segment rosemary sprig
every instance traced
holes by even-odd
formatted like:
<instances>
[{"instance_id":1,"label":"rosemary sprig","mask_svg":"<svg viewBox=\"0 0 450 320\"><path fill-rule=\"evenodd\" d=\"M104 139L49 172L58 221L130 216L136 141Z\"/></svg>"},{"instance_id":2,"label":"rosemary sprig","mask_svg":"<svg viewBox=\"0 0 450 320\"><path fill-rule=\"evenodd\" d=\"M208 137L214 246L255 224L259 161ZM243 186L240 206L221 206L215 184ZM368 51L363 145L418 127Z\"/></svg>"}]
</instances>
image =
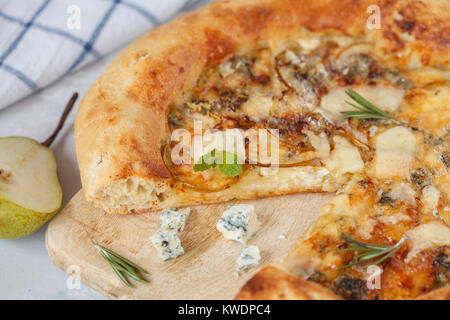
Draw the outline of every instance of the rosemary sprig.
<instances>
[{"instance_id":1,"label":"rosemary sprig","mask_svg":"<svg viewBox=\"0 0 450 320\"><path fill-rule=\"evenodd\" d=\"M398 243L393 246L378 245L372 244L368 244L362 243L356 240L351 237L346 233L340 237L349 243L350 247L343 249L337 251L336 253L347 252L349 251L360 252L359 254L355 256L355 260L349 264L339 267L338 270L342 270L353 266L359 264L367 262L376 258L380 258L371 264L375 265L379 264L384 261L390 257L401 248L405 241L405 238L402 238Z\"/></svg>"},{"instance_id":2,"label":"rosemary sprig","mask_svg":"<svg viewBox=\"0 0 450 320\"><path fill-rule=\"evenodd\" d=\"M142 268L111 250L104 247L95 243L90 236L86 229L87 234L89 239L97 250L99 251L101 255L109 264L118 277L123 282L129 287L133 287L127 278L127 276L139 282L150 282L139 273L149 274L147 273L149 272Z\"/></svg>"},{"instance_id":3,"label":"rosemary sprig","mask_svg":"<svg viewBox=\"0 0 450 320\"><path fill-rule=\"evenodd\" d=\"M353 89L349 89L344 92L354 101L358 104L351 103L353 102L344 101L358 111L348 111L342 112L345 118L353 118L362 120L367 119L380 119L391 120L397 123L401 122L390 115L374 105L374 104L367 100L359 94Z\"/></svg>"},{"instance_id":4,"label":"rosemary sprig","mask_svg":"<svg viewBox=\"0 0 450 320\"><path fill-rule=\"evenodd\" d=\"M128 281L127 276L139 282L150 282L139 274L142 273L148 274L148 272L144 269L135 264L114 252L100 245L95 244L94 247L99 251L102 256L110 265L116 274L127 286L132 287L131 283Z\"/></svg>"}]
</instances>

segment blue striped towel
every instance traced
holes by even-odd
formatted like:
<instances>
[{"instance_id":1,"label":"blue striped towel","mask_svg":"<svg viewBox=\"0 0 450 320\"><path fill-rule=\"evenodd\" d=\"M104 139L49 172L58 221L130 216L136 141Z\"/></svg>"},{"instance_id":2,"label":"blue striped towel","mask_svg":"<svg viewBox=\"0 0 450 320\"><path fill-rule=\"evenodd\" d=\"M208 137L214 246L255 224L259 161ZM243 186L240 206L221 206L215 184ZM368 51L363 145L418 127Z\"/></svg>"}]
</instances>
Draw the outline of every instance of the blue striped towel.
<instances>
[{"instance_id":1,"label":"blue striped towel","mask_svg":"<svg viewBox=\"0 0 450 320\"><path fill-rule=\"evenodd\" d=\"M95 60L133 40L151 28L205 1L199 0L0 0L0 109L5 107L46 86L63 76Z\"/></svg>"}]
</instances>

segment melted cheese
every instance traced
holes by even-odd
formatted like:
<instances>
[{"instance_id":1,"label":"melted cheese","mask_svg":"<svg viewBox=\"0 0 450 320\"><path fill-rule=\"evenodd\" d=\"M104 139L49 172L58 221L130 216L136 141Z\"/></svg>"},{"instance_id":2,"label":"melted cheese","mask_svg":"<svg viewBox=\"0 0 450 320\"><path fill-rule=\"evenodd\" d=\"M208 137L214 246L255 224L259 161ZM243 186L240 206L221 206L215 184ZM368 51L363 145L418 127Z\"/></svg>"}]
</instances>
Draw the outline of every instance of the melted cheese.
<instances>
[{"instance_id":1,"label":"melted cheese","mask_svg":"<svg viewBox=\"0 0 450 320\"><path fill-rule=\"evenodd\" d=\"M432 185L430 185L425 187L422 191L423 198L422 199L424 207L424 211L428 213L429 213L433 212L436 208L438 204L440 196L440 193L438 189Z\"/></svg>"},{"instance_id":2,"label":"melted cheese","mask_svg":"<svg viewBox=\"0 0 450 320\"><path fill-rule=\"evenodd\" d=\"M375 176L380 179L399 178L407 178L410 173L416 147L416 139L412 132L407 128L398 126L387 130L380 134L376 138Z\"/></svg>"},{"instance_id":3,"label":"melted cheese","mask_svg":"<svg viewBox=\"0 0 450 320\"><path fill-rule=\"evenodd\" d=\"M400 201L410 205L415 205L415 192L409 184L407 183L399 182L401 183L394 183L392 186L391 190L389 191L389 195L392 199Z\"/></svg>"},{"instance_id":4,"label":"melted cheese","mask_svg":"<svg viewBox=\"0 0 450 320\"><path fill-rule=\"evenodd\" d=\"M413 258L420 252L426 249L436 247L450 245L450 228L440 222L434 221L419 226L416 228L409 231L405 234L406 238L411 241L411 249L405 261L408 262Z\"/></svg>"},{"instance_id":5,"label":"melted cheese","mask_svg":"<svg viewBox=\"0 0 450 320\"><path fill-rule=\"evenodd\" d=\"M411 218L405 214L401 213L395 213L397 214L389 215L380 215L378 218L379 221L385 224L395 225L401 221L407 221L411 220Z\"/></svg>"},{"instance_id":6,"label":"melted cheese","mask_svg":"<svg viewBox=\"0 0 450 320\"><path fill-rule=\"evenodd\" d=\"M420 120L420 126L428 129L426 130L436 136L441 136L446 134L447 130L447 126L450 121L450 107L449 103L450 99L450 84L440 85L434 85L427 88L415 88L411 90L410 98L409 98L402 111L404 118L412 120Z\"/></svg>"},{"instance_id":7,"label":"melted cheese","mask_svg":"<svg viewBox=\"0 0 450 320\"><path fill-rule=\"evenodd\" d=\"M302 39L298 39L298 42L303 49L307 52L309 52L317 48L321 43L319 38L300 38Z\"/></svg>"},{"instance_id":8,"label":"melted cheese","mask_svg":"<svg viewBox=\"0 0 450 320\"><path fill-rule=\"evenodd\" d=\"M270 111L273 105L273 101L271 97L262 95L255 95L250 97L248 101L242 105L242 111L246 114L253 120L259 121L262 118L266 118L270 116Z\"/></svg>"},{"instance_id":9,"label":"melted cheese","mask_svg":"<svg viewBox=\"0 0 450 320\"><path fill-rule=\"evenodd\" d=\"M333 139L335 144L335 149L333 150L329 159L325 161L327 168L333 173L341 175L345 173L354 173L360 171L364 168L364 163L361 158L358 149L347 141L346 139L336 135Z\"/></svg>"},{"instance_id":10,"label":"melted cheese","mask_svg":"<svg viewBox=\"0 0 450 320\"><path fill-rule=\"evenodd\" d=\"M220 75L224 78L228 76L233 74L235 71L236 70L232 67L232 63L230 61L226 61L219 66L218 70Z\"/></svg>"},{"instance_id":11,"label":"melted cheese","mask_svg":"<svg viewBox=\"0 0 450 320\"><path fill-rule=\"evenodd\" d=\"M311 144L315 150L315 154L318 158L325 159L329 157L330 151L330 145L327 138L326 134L323 132L318 135L316 135L310 131L309 132L308 130L307 135Z\"/></svg>"}]
</instances>

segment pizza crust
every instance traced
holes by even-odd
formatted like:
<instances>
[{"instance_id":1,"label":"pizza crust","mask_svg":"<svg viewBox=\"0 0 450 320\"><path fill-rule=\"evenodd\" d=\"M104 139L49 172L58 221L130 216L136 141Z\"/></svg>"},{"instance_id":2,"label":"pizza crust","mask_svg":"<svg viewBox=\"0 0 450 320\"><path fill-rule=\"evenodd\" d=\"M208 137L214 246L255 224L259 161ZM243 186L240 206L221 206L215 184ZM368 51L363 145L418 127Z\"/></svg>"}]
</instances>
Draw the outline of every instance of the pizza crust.
<instances>
[{"instance_id":1,"label":"pizza crust","mask_svg":"<svg viewBox=\"0 0 450 320\"><path fill-rule=\"evenodd\" d=\"M450 286L446 286L446 287L439 288L418 297L417 299L420 300L450 300Z\"/></svg>"},{"instance_id":2,"label":"pizza crust","mask_svg":"<svg viewBox=\"0 0 450 320\"><path fill-rule=\"evenodd\" d=\"M275 266L267 266L261 270L244 285L235 297L236 300L343 300L330 290L319 284L299 277L294 276L286 272L279 267ZM422 300L450 300L450 286L439 288L418 297L415 299Z\"/></svg>"},{"instance_id":3,"label":"pizza crust","mask_svg":"<svg viewBox=\"0 0 450 320\"><path fill-rule=\"evenodd\" d=\"M245 284L235 298L237 300L341 300L341 298L336 295L330 290L316 283L297 277L291 275L285 272L281 269L275 266L268 266L259 271L256 275Z\"/></svg>"}]
</instances>

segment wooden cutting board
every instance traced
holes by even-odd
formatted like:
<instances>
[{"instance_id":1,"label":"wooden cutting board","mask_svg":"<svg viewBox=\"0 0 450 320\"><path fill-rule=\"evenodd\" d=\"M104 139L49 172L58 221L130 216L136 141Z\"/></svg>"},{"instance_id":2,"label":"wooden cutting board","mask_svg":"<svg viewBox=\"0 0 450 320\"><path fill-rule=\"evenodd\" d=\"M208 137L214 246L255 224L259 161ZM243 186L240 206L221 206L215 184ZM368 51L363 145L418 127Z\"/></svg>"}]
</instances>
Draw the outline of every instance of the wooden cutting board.
<instances>
[{"instance_id":1,"label":"wooden cutting board","mask_svg":"<svg viewBox=\"0 0 450 320\"><path fill-rule=\"evenodd\" d=\"M80 269L80 281L110 298L121 299L232 299L242 286L259 268L249 270L238 278L234 274L237 256L244 245L233 241L225 240L215 227L216 222L228 205L233 202L192 207L185 230L179 235L186 254L178 258L164 262L160 258L148 238L157 230L159 224L157 212L141 214L124 215L108 214L91 206L79 191L69 203L49 224L46 235L47 250L51 260L56 266L66 272L73 270L75 266ZM254 204L257 215L262 224L261 229L249 243L259 246L262 258L261 267L277 261L283 257L316 218L321 205L329 200L332 195L326 194L304 194L245 201L238 202ZM89 232L94 241L114 251L148 270L150 283L144 284L134 282L135 288L128 288L116 276L111 268L89 241L85 229Z\"/></svg>"}]
</instances>

